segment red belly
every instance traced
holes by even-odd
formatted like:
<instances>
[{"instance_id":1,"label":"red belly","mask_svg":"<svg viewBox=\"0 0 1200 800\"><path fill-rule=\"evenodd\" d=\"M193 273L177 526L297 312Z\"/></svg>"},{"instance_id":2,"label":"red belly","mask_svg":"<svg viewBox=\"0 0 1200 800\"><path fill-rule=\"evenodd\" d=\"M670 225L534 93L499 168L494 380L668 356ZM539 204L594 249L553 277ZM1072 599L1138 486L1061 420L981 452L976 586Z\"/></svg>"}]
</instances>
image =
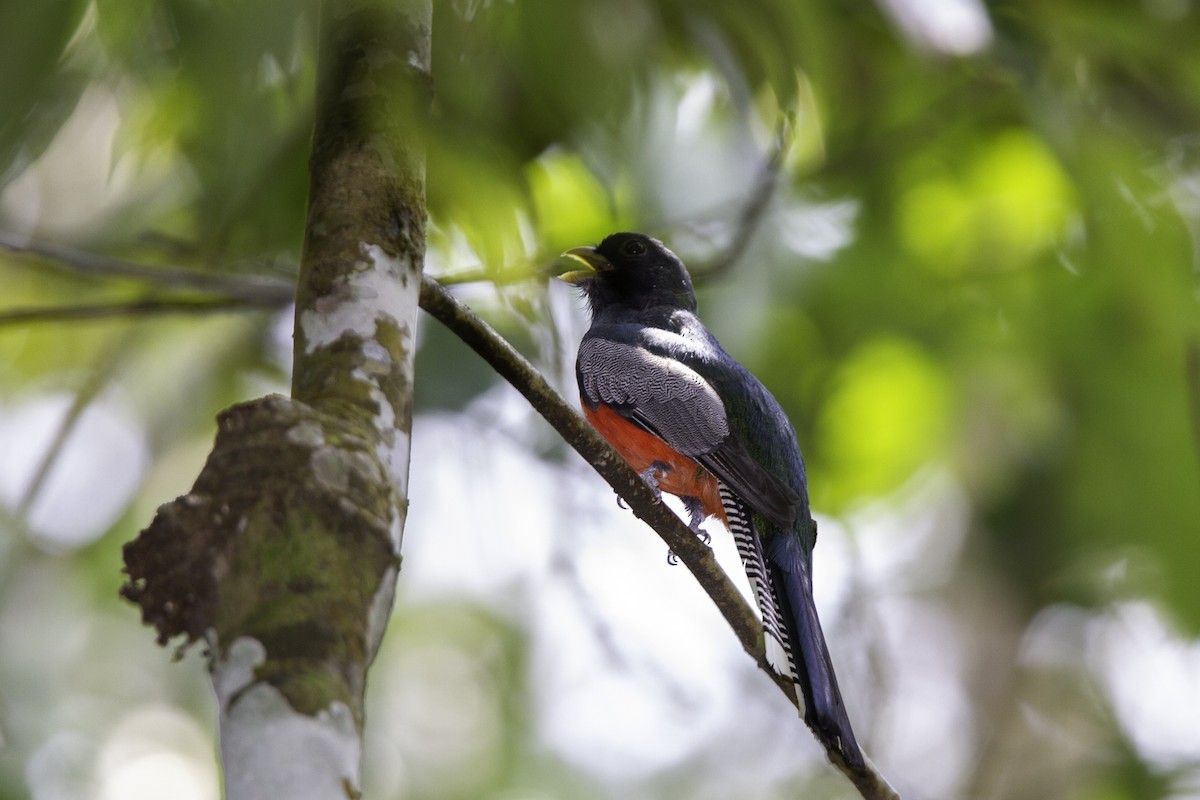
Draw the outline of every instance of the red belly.
<instances>
[{"instance_id":1,"label":"red belly","mask_svg":"<svg viewBox=\"0 0 1200 800\"><path fill-rule=\"evenodd\" d=\"M634 424L603 404L591 409L584 401L582 405L585 418L637 472L642 473L655 462L666 464L669 469L657 477L659 490L678 496L698 498L705 516L718 516L724 523L725 517L718 490L717 480L709 471L695 461L678 453L657 437Z\"/></svg>"}]
</instances>

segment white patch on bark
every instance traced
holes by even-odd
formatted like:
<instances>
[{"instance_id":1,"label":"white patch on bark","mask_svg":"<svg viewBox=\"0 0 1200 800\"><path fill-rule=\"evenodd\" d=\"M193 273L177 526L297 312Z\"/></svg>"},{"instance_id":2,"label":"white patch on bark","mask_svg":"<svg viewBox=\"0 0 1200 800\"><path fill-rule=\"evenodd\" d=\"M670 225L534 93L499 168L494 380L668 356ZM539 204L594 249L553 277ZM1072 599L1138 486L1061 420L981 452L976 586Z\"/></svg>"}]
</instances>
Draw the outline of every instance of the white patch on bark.
<instances>
[{"instance_id":1,"label":"white patch on bark","mask_svg":"<svg viewBox=\"0 0 1200 800\"><path fill-rule=\"evenodd\" d=\"M379 411L374 422L380 437L376 446L376 454L393 484L397 497L407 498L411 440L409 433L397 428L394 410L380 389L373 387L371 392L378 405ZM400 552L402 544L403 512L400 508L392 507L391 540L396 552Z\"/></svg>"},{"instance_id":2,"label":"white patch on bark","mask_svg":"<svg viewBox=\"0 0 1200 800\"><path fill-rule=\"evenodd\" d=\"M221 759L224 771L226 800L256 800L260 798L288 798L292 800L345 800L348 787L358 788L361 746L350 709L339 701L312 717L296 711L276 688L265 682L254 682L254 668L265 660L266 652L259 641L244 637L232 643L223 659L212 666L212 679L219 703Z\"/></svg>"},{"instance_id":3,"label":"white patch on bark","mask_svg":"<svg viewBox=\"0 0 1200 800\"><path fill-rule=\"evenodd\" d=\"M328 346L347 334L356 334L364 340L370 340L375 335L376 319L385 318L399 325L397 314L411 305L415 306L419 283L410 272L406 263L388 254L381 248L372 244L362 245L362 251L371 264L368 268L348 273L338 284L330 295L319 299L314 309L307 309L301 313L299 323L305 339L305 351L310 354L318 347Z\"/></svg>"},{"instance_id":4,"label":"white patch on bark","mask_svg":"<svg viewBox=\"0 0 1200 800\"><path fill-rule=\"evenodd\" d=\"M310 462L314 479L333 494L341 494L347 492L351 484L351 480L356 477L360 480L375 481L380 479L375 463L365 454L336 447L329 446L319 448L313 451Z\"/></svg>"},{"instance_id":5,"label":"white patch on bark","mask_svg":"<svg viewBox=\"0 0 1200 800\"><path fill-rule=\"evenodd\" d=\"M379 410L375 418L375 426L380 435L375 454L388 472L396 490L401 497L407 497L407 489L411 443L409 433L398 428L394 409L383 392L376 384L371 387L371 395ZM356 370L355 377L370 383L374 383L371 377Z\"/></svg>"},{"instance_id":6,"label":"white patch on bark","mask_svg":"<svg viewBox=\"0 0 1200 800\"><path fill-rule=\"evenodd\" d=\"M312 448L324 445L324 438L323 431L319 423L311 420L305 420L291 427L287 432L286 437L287 441Z\"/></svg>"},{"instance_id":7,"label":"white patch on bark","mask_svg":"<svg viewBox=\"0 0 1200 800\"><path fill-rule=\"evenodd\" d=\"M412 333L419 296L420 279L407 262L390 255L377 245L363 243L360 248L365 260L359 270L347 275L329 295L318 300L316 307L302 312L299 321L307 353L332 344L350 333L361 338L362 367L354 371L354 377L367 383L379 410L375 422L379 437L376 454L401 498L407 496L410 449L410 434L397 428L396 413L383 388L380 376L391 376L397 368L411 384L412 376ZM407 363L395 365L392 353L375 338L379 320L391 323L409 339L404 342ZM323 462L321 474L328 484L336 486L339 482L339 465ZM392 538L398 552L400 544L401 516L397 509Z\"/></svg>"},{"instance_id":8,"label":"white patch on bark","mask_svg":"<svg viewBox=\"0 0 1200 800\"><path fill-rule=\"evenodd\" d=\"M388 568L372 600L368 618L368 626L366 631L367 641L367 652L373 655L377 652L389 621L395 595L395 587L398 576L398 568ZM395 528L395 540L398 544L399 530L398 524Z\"/></svg>"},{"instance_id":9,"label":"white patch on bark","mask_svg":"<svg viewBox=\"0 0 1200 800\"><path fill-rule=\"evenodd\" d=\"M373 340L369 340L364 343L362 351L364 356L368 359L390 365L391 361L390 355L386 349L380 344Z\"/></svg>"},{"instance_id":10,"label":"white patch on bark","mask_svg":"<svg viewBox=\"0 0 1200 800\"><path fill-rule=\"evenodd\" d=\"M262 644L254 639L244 637L235 641L225 653L225 658L215 664L212 670L212 679L221 709L225 709L229 699L245 688L253 681L255 668L266 660L266 651ZM218 644L214 634L210 634L209 647L216 651Z\"/></svg>"}]
</instances>

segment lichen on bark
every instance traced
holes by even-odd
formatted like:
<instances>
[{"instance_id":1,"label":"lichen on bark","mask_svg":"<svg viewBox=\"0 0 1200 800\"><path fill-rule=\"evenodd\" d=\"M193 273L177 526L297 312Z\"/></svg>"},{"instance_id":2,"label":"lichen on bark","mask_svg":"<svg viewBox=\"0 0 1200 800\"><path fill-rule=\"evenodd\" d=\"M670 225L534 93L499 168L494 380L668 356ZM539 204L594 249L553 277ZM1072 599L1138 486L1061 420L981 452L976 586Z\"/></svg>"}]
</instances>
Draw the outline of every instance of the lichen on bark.
<instances>
[{"instance_id":1,"label":"lichen on bark","mask_svg":"<svg viewBox=\"0 0 1200 800\"><path fill-rule=\"evenodd\" d=\"M388 478L375 453L375 442L333 416L279 395L232 407L221 415L214 447L191 492L162 507L147 530L124 550L130 579L121 593L142 606L144 620L158 629L160 643L181 635L187 645L199 639L225 645L245 636L261 642L270 657L256 671L255 678L271 683L301 712L316 713L336 699L360 709L362 670L342 666L363 664L369 647L368 619L371 603L388 571L397 568L389 533L394 512Z\"/></svg>"}]
</instances>

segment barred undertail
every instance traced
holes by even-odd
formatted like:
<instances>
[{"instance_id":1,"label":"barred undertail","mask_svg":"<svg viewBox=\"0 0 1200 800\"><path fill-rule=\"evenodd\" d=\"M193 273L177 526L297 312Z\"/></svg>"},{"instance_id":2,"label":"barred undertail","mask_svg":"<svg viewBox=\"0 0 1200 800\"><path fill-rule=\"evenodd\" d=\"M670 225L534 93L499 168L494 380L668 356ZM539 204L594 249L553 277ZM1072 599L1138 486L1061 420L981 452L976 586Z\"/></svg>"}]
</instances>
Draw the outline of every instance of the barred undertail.
<instances>
[{"instance_id":1,"label":"barred undertail","mask_svg":"<svg viewBox=\"0 0 1200 800\"><path fill-rule=\"evenodd\" d=\"M718 487L721 500L733 537L762 617L767 661L781 676L794 682L798 680L792 648L779 604L775 597L773 587L767 570L760 540L754 531L749 509L724 482L719 482ZM797 693L798 698L804 700L801 694Z\"/></svg>"}]
</instances>

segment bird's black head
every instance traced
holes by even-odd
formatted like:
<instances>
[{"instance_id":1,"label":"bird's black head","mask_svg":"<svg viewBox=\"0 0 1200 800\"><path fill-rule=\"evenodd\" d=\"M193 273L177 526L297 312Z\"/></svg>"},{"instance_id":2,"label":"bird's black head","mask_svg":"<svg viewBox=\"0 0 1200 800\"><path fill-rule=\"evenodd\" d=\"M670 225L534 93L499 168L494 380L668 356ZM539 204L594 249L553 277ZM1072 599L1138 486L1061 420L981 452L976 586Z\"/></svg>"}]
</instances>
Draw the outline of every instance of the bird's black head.
<instances>
[{"instance_id":1,"label":"bird's black head","mask_svg":"<svg viewBox=\"0 0 1200 800\"><path fill-rule=\"evenodd\" d=\"M609 235L596 247L577 247L562 254L581 263L586 268L563 274L562 279L583 289L594 313L612 306L621 306L640 311L654 307L678 308L695 312L697 307L694 291L688 272L680 259L659 241L643 234L624 232Z\"/></svg>"}]
</instances>

